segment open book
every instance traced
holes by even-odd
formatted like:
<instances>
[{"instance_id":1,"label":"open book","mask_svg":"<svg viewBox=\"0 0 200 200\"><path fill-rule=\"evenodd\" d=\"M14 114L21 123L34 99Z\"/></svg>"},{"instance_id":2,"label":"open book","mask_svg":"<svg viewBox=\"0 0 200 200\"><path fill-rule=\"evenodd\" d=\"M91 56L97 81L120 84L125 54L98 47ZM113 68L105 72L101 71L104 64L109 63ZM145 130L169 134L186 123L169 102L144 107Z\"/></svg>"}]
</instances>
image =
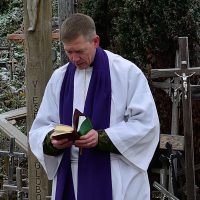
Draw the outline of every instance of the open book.
<instances>
[{"instance_id":1,"label":"open book","mask_svg":"<svg viewBox=\"0 0 200 200\"><path fill-rule=\"evenodd\" d=\"M67 138L70 140L77 140L80 136L84 135L89 132L92 128L92 124L90 120L90 119L83 115L83 113L82 113L76 109L74 113L73 120L74 128L70 126L61 124L56 125L53 132L50 137L56 139L60 139Z\"/></svg>"}]
</instances>

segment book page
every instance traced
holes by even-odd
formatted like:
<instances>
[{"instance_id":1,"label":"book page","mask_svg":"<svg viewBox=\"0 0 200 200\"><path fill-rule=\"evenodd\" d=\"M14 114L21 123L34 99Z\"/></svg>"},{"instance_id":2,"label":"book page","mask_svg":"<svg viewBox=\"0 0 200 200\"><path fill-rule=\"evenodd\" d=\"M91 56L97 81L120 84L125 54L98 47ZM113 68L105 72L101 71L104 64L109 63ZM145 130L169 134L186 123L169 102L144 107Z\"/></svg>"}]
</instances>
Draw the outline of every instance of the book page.
<instances>
[{"instance_id":1,"label":"book page","mask_svg":"<svg viewBox=\"0 0 200 200\"><path fill-rule=\"evenodd\" d=\"M77 130L78 132L80 129L81 125L86 118L85 116L79 116L79 118Z\"/></svg>"}]
</instances>

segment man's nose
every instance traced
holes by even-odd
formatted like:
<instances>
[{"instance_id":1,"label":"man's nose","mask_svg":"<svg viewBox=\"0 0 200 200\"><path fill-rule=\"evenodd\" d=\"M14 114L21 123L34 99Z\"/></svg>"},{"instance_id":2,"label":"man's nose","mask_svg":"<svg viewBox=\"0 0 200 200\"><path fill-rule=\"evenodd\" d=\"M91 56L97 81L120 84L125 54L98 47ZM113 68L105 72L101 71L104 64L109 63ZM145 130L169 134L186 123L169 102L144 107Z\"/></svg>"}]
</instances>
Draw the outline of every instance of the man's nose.
<instances>
[{"instance_id":1,"label":"man's nose","mask_svg":"<svg viewBox=\"0 0 200 200\"><path fill-rule=\"evenodd\" d=\"M79 55L75 53L74 52L71 56L70 60L75 63L80 59Z\"/></svg>"}]
</instances>

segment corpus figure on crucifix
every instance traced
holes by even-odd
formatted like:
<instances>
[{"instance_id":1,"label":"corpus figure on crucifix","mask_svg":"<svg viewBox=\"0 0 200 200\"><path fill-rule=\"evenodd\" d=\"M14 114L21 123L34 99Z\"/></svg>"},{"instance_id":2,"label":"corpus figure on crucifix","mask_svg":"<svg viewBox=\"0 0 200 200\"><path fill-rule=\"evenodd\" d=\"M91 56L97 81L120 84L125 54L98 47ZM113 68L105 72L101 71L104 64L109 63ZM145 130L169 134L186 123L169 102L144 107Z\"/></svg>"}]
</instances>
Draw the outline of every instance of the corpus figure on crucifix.
<instances>
[{"instance_id":1,"label":"corpus figure on crucifix","mask_svg":"<svg viewBox=\"0 0 200 200\"><path fill-rule=\"evenodd\" d=\"M178 74L175 72L176 75L182 79L183 83L181 84L183 84L184 94L184 98L187 99L187 94L188 88L187 79L193 75L194 73L195 75L195 72L191 73L193 74L187 75L184 73L183 72L182 76Z\"/></svg>"},{"instance_id":2,"label":"corpus figure on crucifix","mask_svg":"<svg viewBox=\"0 0 200 200\"><path fill-rule=\"evenodd\" d=\"M37 24L38 13L38 9L40 0L27 0L27 8L29 20L29 26L28 31L35 31L36 24Z\"/></svg>"}]
</instances>

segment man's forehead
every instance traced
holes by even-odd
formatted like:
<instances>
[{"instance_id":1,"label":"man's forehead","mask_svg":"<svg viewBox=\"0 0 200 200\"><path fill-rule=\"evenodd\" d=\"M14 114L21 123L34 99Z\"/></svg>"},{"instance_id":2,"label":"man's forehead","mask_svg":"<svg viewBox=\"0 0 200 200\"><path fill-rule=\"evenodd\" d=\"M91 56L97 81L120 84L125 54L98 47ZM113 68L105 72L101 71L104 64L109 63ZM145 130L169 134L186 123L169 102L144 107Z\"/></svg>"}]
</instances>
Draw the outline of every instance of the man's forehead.
<instances>
[{"instance_id":1,"label":"man's forehead","mask_svg":"<svg viewBox=\"0 0 200 200\"><path fill-rule=\"evenodd\" d=\"M82 38L77 38L79 39L76 39L72 41L67 42L63 42L64 49L77 49L75 50L79 49L83 49L87 47L85 46L87 46L89 42L86 40Z\"/></svg>"},{"instance_id":2,"label":"man's forehead","mask_svg":"<svg viewBox=\"0 0 200 200\"><path fill-rule=\"evenodd\" d=\"M64 44L64 50L67 51L83 51L87 50L87 47L84 45L67 45L65 46Z\"/></svg>"}]
</instances>

